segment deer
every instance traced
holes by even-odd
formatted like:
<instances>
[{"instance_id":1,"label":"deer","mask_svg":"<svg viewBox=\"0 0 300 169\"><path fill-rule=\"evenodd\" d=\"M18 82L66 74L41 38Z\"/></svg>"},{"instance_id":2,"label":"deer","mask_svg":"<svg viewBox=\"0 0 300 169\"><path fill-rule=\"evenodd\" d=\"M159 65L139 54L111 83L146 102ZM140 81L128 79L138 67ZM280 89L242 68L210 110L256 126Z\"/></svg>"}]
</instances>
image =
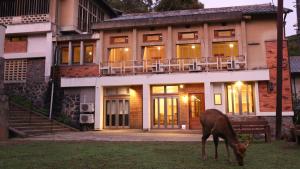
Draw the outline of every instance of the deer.
<instances>
[{"instance_id":1,"label":"deer","mask_svg":"<svg viewBox=\"0 0 300 169\"><path fill-rule=\"evenodd\" d=\"M202 156L203 160L207 159L205 148L206 141L209 137L211 135L213 136L213 140L215 147L215 160L219 159L218 158L218 148L219 138L223 139L225 143L229 163L230 161L229 145L231 147L233 151L237 161L240 166L244 166L244 159L247 147L249 146L249 140L245 143L241 143L238 139L236 134L230 122L228 117L220 111L216 109L209 109L202 113L200 115L200 122L202 126L203 135L202 138Z\"/></svg>"}]
</instances>

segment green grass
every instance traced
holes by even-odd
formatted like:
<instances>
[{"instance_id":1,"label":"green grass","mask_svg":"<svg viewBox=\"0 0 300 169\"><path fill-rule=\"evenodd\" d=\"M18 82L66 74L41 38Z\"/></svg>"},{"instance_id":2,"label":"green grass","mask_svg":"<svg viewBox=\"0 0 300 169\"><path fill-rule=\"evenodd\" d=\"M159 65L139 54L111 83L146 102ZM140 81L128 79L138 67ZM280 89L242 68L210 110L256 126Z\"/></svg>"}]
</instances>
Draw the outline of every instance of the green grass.
<instances>
[{"instance_id":1,"label":"green grass","mask_svg":"<svg viewBox=\"0 0 300 169\"><path fill-rule=\"evenodd\" d=\"M126 142L119 143L113 142L26 142L24 143L5 143L0 144L0 168L3 169L90 169L94 168L101 169L134 169L138 168L143 169L230 169L240 168L251 169L292 169L300 168L300 146L283 142L273 142L272 144L258 143L250 145L245 160L245 167L240 167L235 163L230 163L226 160L224 144L220 144L219 161L213 160L213 144L209 143L207 149L209 154L209 158L206 162L201 160L201 147L200 143L190 143L148 142L136 142L138 143Z\"/></svg>"}]
</instances>

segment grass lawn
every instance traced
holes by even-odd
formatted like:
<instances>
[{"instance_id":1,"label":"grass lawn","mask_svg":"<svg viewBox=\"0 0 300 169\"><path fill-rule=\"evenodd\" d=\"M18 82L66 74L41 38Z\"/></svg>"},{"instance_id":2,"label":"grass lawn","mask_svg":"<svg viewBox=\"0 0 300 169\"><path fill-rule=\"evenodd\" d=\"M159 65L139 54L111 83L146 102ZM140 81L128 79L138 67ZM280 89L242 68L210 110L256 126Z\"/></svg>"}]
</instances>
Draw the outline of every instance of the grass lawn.
<instances>
[{"instance_id":1,"label":"grass lawn","mask_svg":"<svg viewBox=\"0 0 300 169\"><path fill-rule=\"evenodd\" d=\"M201 147L200 143L180 143L158 142L123 142L119 143L113 142L24 142L22 143L0 143L0 168L3 169L90 169L94 168L101 169L159 169L232 169L236 168L267 169L300 169L300 146L284 142L274 142L270 144L261 143L257 143L250 145L245 160L245 167L238 167L236 163L228 163L225 154L225 149L223 143L220 144L219 153L219 161L213 160L213 144L210 142L207 147L209 158L207 161L201 161L200 154Z\"/></svg>"}]
</instances>

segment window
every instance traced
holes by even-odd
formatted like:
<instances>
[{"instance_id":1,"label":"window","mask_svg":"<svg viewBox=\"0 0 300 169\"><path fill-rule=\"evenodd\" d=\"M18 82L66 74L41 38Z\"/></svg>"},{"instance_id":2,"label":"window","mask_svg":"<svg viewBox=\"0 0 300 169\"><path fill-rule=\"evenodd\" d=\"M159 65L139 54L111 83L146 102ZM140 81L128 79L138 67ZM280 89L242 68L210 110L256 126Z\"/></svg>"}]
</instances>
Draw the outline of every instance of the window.
<instances>
[{"instance_id":1,"label":"window","mask_svg":"<svg viewBox=\"0 0 300 169\"><path fill-rule=\"evenodd\" d=\"M171 85L167 86L153 86L152 89L152 94L177 94L179 91L179 86L177 85Z\"/></svg>"},{"instance_id":2,"label":"window","mask_svg":"<svg viewBox=\"0 0 300 169\"><path fill-rule=\"evenodd\" d=\"M152 93L155 94L164 94L165 92L165 86L153 86L152 89Z\"/></svg>"},{"instance_id":3,"label":"window","mask_svg":"<svg viewBox=\"0 0 300 169\"><path fill-rule=\"evenodd\" d=\"M128 36L120 36L116 37L111 37L110 39L110 43L113 44L127 44L128 42Z\"/></svg>"},{"instance_id":4,"label":"window","mask_svg":"<svg viewBox=\"0 0 300 169\"><path fill-rule=\"evenodd\" d=\"M72 49L72 64L79 64L80 62L80 46L74 46Z\"/></svg>"},{"instance_id":5,"label":"window","mask_svg":"<svg viewBox=\"0 0 300 169\"><path fill-rule=\"evenodd\" d=\"M91 45L87 45L89 46L84 46L84 63L93 63L93 59L94 53L93 46Z\"/></svg>"},{"instance_id":6,"label":"window","mask_svg":"<svg viewBox=\"0 0 300 169\"><path fill-rule=\"evenodd\" d=\"M166 93L170 94L174 93L178 93L179 89L179 87L177 86L166 86Z\"/></svg>"},{"instance_id":7,"label":"window","mask_svg":"<svg viewBox=\"0 0 300 169\"><path fill-rule=\"evenodd\" d=\"M176 46L177 54L177 58L183 59L192 58L192 59L196 58L200 58L201 56L201 45L199 44L184 44L182 45L178 45Z\"/></svg>"},{"instance_id":8,"label":"window","mask_svg":"<svg viewBox=\"0 0 300 169\"><path fill-rule=\"evenodd\" d=\"M144 42L161 42L162 40L162 34L147 34L143 36L143 38Z\"/></svg>"},{"instance_id":9,"label":"window","mask_svg":"<svg viewBox=\"0 0 300 169\"><path fill-rule=\"evenodd\" d=\"M240 55L239 54L239 52L238 48L239 50L238 42L236 41L232 41L234 42L217 42L213 43L212 48L213 52L212 50L213 56L223 57L236 56Z\"/></svg>"},{"instance_id":10,"label":"window","mask_svg":"<svg viewBox=\"0 0 300 169\"><path fill-rule=\"evenodd\" d=\"M222 95L220 94L214 94L214 104L217 105L222 105Z\"/></svg>"},{"instance_id":11,"label":"window","mask_svg":"<svg viewBox=\"0 0 300 169\"><path fill-rule=\"evenodd\" d=\"M214 37L217 38L230 38L235 37L235 31L234 29L230 29L228 30L215 30L214 33Z\"/></svg>"},{"instance_id":12,"label":"window","mask_svg":"<svg viewBox=\"0 0 300 169\"><path fill-rule=\"evenodd\" d=\"M251 84L239 82L238 82L234 84L228 84L227 87L227 93L228 113L238 115L246 114L250 114L254 113L254 102L253 85Z\"/></svg>"},{"instance_id":13,"label":"window","mask_svg":"<svg viewBox=\"0 0 300 169\"><path fill-rule=\"evenodd\" d=\"M67 47L62 47L61 50L60 63L63 64L68 64L69 60L69 48Z\"/></svg>"},{"instance_id":14,"label":"window","mask_svg":"<svg viewBox=\"0 0 300 169\"><path fill-rule=\"evenodd\" d=\"M143 53L143 58L146 60L156 60L165 58L165 47L163 46L147 46L143 48L144 52Z\"/></svg>"},{"instance_id":15,"label":"window","mask_svg":"<svg viewBox=\"0 0 300 169\"><path fill-rule=\"evenodd\" d=\"M27 37L23 36L13 36L11 37L6 37L6 41L14 42L27 41Z\"/></svg>"},{"instance_id":16,"label":"window","mask_svg":"<svg viewBox=\"0 0 300 169\"><path fill-rule=\"evenodd\" d=\"M198 32L181 32L179 33L178 34L178 39L181 40L194 40L198 39Z\"/></svg>"},{"instance_id":17,"label":"window","mask_svg":"<svg viewBox=\"0 0 300 169\"><path fill-rule=\"evenodd\" d=\"M4 70L4 81L7 82L24 82L26 81L27 71L27 60L25 59L21 59L19 60L7 60L5 61Z\"/></svg>"},{"instance_id":18,"label":"window","mask_svg":"<svg viewBox=\"0 0 300 169\"><path fill-rule=\"evenodd\" d=\"M130 59L130 49L128 48L112 48L110 49L109 50L109 62L115 63L118 62L129 61Z\"/></svg>"}]
</instances>

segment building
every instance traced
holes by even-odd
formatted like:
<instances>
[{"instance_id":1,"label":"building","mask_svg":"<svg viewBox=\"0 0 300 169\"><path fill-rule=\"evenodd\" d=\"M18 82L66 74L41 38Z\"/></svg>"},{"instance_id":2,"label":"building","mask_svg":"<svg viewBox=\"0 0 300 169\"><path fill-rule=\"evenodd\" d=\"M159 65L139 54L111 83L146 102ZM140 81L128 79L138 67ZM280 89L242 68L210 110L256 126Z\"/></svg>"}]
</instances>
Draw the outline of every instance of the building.
<instances>
[{"instance_id":1,"label":"building","mask_svg":"<svg viewBox=\"0 0 300 169\"><path fill-rule=\"evenodd\" d=\"M99 22L105 18L109 18L109 16L116 15L112 9L102 0L41 0L37 1L31 0L2 0L0 3L0 24L7 25L4 49L5 68L4 75L5 91L11 96L22 96L33 102L36 106L48 108L50 100L51 87L48 86L51 81L51 68L55 59L55 45L57 41L56 37L61 35L72 34L77 35L84 34L88 34L92 22Z\"/></svg>"},{"instance_id":2,"label":"building","mask_svg":"<svg viewBox=\"0 0 300 169\"><path fill-rule=\"evenodd\" d=\"M148 130L157 129L200 129L199 114L206 109L215 108L227 114L232 118L247 120L251 118L262 118L269 121L273 129L275 125L276 79L276 41L277 37L276 18L276 7L270 4L207 9L144 13L140 14L124 14L92 25L92 38L85 39L86 36L78 36L60 45L59 70L61 85L64 91L63 112L72 116L77 116L80 112L80 104L88 104L95 112L95 129L99 130L115 128L127 128ZM287 48L286 42L283 49L285 63L283 71L283 127L287 130L292 123L293 112ZM284 15L290 12L287 8Z\"/></svg>"}]
</instances>

